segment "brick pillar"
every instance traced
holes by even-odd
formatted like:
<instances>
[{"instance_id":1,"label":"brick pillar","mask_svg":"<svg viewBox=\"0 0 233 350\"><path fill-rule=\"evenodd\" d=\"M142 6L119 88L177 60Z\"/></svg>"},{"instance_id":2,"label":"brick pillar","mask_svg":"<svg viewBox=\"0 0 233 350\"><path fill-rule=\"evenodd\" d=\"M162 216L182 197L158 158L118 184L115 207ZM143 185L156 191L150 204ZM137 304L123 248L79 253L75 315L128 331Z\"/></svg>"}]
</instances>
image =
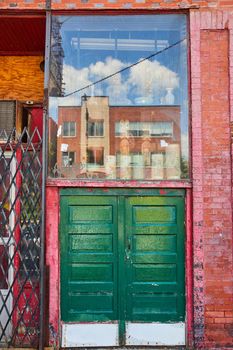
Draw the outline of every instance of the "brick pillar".
<instances>
[{"instance_id":1,"label":"brick pillar","mask_svg":"<svg viewBox=\"0 0 233 350\"><path fill-rule=\"evenodd\" d=\"M201 102L202 118L203 152L203 166L204 170L203 179L204 217L203 229L204 269L205 311L205 335L206 345L224 346L232 344L233 319L232 278L232 217L231 212L232 208L231 197L231 155L229 113L229 69L228 30L201 30L201 84L202 98Z\"/></svg>"},{"instance_id":2,"label":"brick pillar","mask_svg":"<svg viewBox=\"0 0 233 350\"><path fill-rule=\"evenodd\" d=\"M230 23L231 23L230 14L223 11L206 11L200 12L192 11L191 16L191 63L192 88L193 164L193 192L194 210L193 214L194 256L194 336L196 348L212 349L229 347L233 350L233 303L232 254L232 175L230 125L231 116L230 101L230 82L229 73L232 68L232 52L229 48L229 34L232 38ZM198 136L201 141L198 146L197 142Z\"/></svg>"},{"instance_id":3,"label":"brick pillar","mask_svg":"<svg viewBox=\"0 0 233 350\"><path fill-rule=\"evenodd\" d=\"M193 304L194 317L193 324L193 335L195 345L201 347L204 343L204 289L203 250L203 170L202 147L202 131L201 108L201 89L200 54L200 20L199 11L191 11L190 16L190 33L191 69L191 91L192 113L192 168L193 190Z\"/></svg>"}]
</instances>

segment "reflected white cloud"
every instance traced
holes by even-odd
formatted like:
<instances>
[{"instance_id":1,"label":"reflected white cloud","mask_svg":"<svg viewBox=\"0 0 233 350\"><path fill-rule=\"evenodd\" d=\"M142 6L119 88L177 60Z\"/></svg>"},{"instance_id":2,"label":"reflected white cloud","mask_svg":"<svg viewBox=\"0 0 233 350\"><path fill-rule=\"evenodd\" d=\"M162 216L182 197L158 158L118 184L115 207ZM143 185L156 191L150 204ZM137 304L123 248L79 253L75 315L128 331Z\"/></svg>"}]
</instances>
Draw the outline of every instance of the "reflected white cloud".
<instances>
[{"instance_id":1,"label":"reflected white cloud","mask_svg":"<svg viewBox=\"0 0 233 350\"><path fill-rule=\"evenodd\" d=\"M164 91L165 93L167 88L174 89L179 86L179 78L177 74L157 61L144 61L135 66L130 69L130 72L128 82L132 87L134 87L138 96L150 96L153 100L156 96L160 96Z\"/></svg>"},{"instance_id":2,"label":"reflected white cloud","mask_svg":"<svg viewBox=\"0 0 233 350\"><path fill-rule=\"evenodd\" d=\"M118 75L110 79L108 83L108 87L106 89L106 93L109 97L110 100L110 104L117 105L121 104L124 105L128 105L132 103L132 101L127 97L129 93L129 89L130 87L127 80L122 82L122 78L120 74L118 74Z\"/></svg>"},{"instance_id":3,"label":"reflected white cloud","mask_svg":"<svg viewBox=\"0 0 233 350\"><path fill-rule=\"evenodd\" d=\"M115 73L116 72L126 67L128 64L125 63L117 59L115 59L110 56L106 58L104 62L103 61L99 61L94 64L91 64L89 67L90 74L94 76L98 79L100 79Z\"/></svg>"},{"instance_id":4,"label":"reflected white cloud","mask_svg":"<svg viewBox=\"0 0 233 350\"><path fill-rule=\"evenodd\" d=\"M122 80L122 75L123 74L119 73L101 83L95 85L94 90L95 95L100 95L98 90L100 89L100 85L105 85L106 87L105 91L105 95L109 96L110 104L130 104L130 100L127 96L129 92L129 85L127 79ZM94 81L100 80L117 72L128 66L129 65L117 59L111 57L107 57L104 62L100 61L90 65L90 74Z\"/></svg>"},{"instance_id":5,"label":"reflected white cloud","mask_svg":"<svg viewBox=\"0 0 233 350\"><path fill-rule=\"evenodd\" d=\"M179 87L179 79L178 74L156 61L144 61L126 71L117 74L91 87L64 98L58 98L58 106L73 106L80 105L82 95L109 96L110 104L115 105L128 105L140 101L144 98L144 103L160 103L160 99L166 92L166 88L174 89ZM103 61L97 61L96 63L82 69L77 69L74 67L65 64L63 68L63 80L65 88L65 93L68 94L72 92L83 88L93 83L119 71L130 65L132 63L125 63L110 56Z\"/></svg>"},{"instance_id":6,"label":"reflected white cloud","mask_svg":"<svg viewBox=\"0 0 233 350\"><path fill-rule=\"evenodd\" d=\"M63 70L63 80L65 87L65 93L67 94L86 86L90 84L91 84L91 80L89 80L89 76L90 72L89 67L84 68L79 70L72 66L65 64L64 63Z\"/></svg>"},{"instance_id":7,"label":"reflected white cloud","mask_svg":"<svg viewBox=\"0 0 233 350\"><path fill-rule=\"evenodd\" d=\"M76 106L80 105L81 98L81 94L76 94L69 96L65 98L58 98L58 105L61 106Z\"/></svg>"}]
</instances>

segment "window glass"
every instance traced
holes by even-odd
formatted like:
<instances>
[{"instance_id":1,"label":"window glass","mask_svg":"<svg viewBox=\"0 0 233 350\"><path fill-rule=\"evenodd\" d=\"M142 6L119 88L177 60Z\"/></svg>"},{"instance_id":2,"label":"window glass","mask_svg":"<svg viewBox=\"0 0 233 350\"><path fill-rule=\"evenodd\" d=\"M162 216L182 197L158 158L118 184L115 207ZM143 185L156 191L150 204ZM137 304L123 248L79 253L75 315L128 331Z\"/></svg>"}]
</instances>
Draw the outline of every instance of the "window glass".
<instances>
[{"instance_id":1,"label":"window glass","mask_svg":"<svg viewBox=\"0 0 233 350\"><path fill-rule=\"evenodd\" d=\"M72 166L74 164L75 158L75 152L62 152L62 165L63 167Z\"/></svg>"},{"instance_id":2,"label":"window glass","mask_svg":"<svg viewBox=\"0 0 233 350\"><path fill-rule=\"evenodd\" d=\"M52 16L52 28L49 100L49 142L54 148L53 156L49 155L49 176L80 179L85 178L127 180L181 180L189 177L188 107L186 15L168 14L166 15L140 15Z\"/></svg>"},{"instance_id":3,"label":"window glass","mask_svg":"<svg viewBox=\"0 0 233 350\"><path fill-rule=\"evenodd\" d=\"M100 165L103 166L104 164L104 148L88 148L87 152L88 154L88 164ZM98 172L98 169L97 170Z\"/></svg>"},{"instance_id":4,"label":"window glass","mask_svg":"<svg viewBox=\"0 0 233 350\"><path fill-rule=\"evenodd\" d=\"M63 132L63 136L67 137L71 137L75 136L75 122L63 122L62 124Z\"/></svg>"},{"instance_id":5,"label":"window glass","mask_svg":"<svg viewBox=\"0 0 233 350\"><path fill-rule=\"evenodd\" d=\"M103 130L104 131L103 127L104 127L103 123L105 122L101 121L89 121L88 124L88 136L100 136L98 137L104 136Z\"/></svg>"}]
</instances>

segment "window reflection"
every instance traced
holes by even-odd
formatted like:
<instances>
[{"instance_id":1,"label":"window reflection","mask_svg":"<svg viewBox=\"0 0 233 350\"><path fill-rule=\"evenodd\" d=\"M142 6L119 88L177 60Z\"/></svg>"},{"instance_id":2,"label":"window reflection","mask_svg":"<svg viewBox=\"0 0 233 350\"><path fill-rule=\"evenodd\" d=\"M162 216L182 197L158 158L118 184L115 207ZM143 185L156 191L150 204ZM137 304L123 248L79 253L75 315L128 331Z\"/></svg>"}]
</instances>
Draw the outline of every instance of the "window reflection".
<instances>
[{"instance_id":1,"label":"window reflection","mask_svg":"<svg viewBox=\"0 0 233 350\"><path fill-rule=\"evenodd\" d=\"M187 92L186 17L182 15L143 15L141 16L69 16L53 16L53 22L51 55L52 59L50 79L49 122L50 126L49 141L51 151L49 155L49 175L57 177L138 180L177 180L188 177L188 115Z\"/></svg>"},{"instance_id":2,"label":"window reflection","mask_svg":"<svg viewBox=\"0 0 233 350\"><path fill-rule=\"evenodd\" d=\"M75 131L76 127L75 122L71 121L69 122L63 122L62 126L63 136L68 137L74 137L76 133Z\"/></svg>"},{"instance_id":3,"label":"window reflection","mask_svg":"<svg viewBox=\"0 0 233 350\"><path fill-rule=\"evenodd\" d=\"M88 136L97 136L101 137L104 136L104 121L90 121L92 120L88 121Z\"/></svg>"},{"instance_id":4,"label":"window reflection","mask_svg":"<svg viewBox=\"0 0 233 350\"><path fill-rule=\"evenodd\" d=\"M62 166L64 167L68 167L73 165L75 161L75 152L62 152Z\"/></svg>"}]
</instances>

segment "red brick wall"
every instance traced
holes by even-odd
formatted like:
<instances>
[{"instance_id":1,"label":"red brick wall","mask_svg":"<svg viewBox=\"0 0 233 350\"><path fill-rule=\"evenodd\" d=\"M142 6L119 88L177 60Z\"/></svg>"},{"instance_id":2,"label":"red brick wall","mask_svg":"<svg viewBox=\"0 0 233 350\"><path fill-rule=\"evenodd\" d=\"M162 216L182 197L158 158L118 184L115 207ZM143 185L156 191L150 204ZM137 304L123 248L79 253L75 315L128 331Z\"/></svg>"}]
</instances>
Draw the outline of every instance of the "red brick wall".
<instances>
[{"instance_id":1,"label":"red brick wall","mask_svg":"<svg viewBox=\"0 0 233 350\"><path fill-rule=\"evenodd\" d=\"M194 310L193 329L196 348L209 349L217 347L222 350L227 347L233 349L233 319L232 242L232 174L230 130L230 122L233 123L233 15L226 11L201 11L197 9L190 12L190 45L191 73L192 159L193 193L193 288ZM49 299L50 345L57 345L59 329L58 321L59 317L59 247L58 238L59 204L58 188L54 187L47 190L48 202L46 212L47 218L46 229L47 237L46 260L50 268L50 280ZM166 6L172 8L191 6L196 2L181 1L165 2L141 0L115 2L108 0L101 2L97 0L64 1L60 4L55 0L53 6L68 8L76 7L85 8L162 8ZM16 1L0 0L0 8L41 8L45 7L45 2L34 0L24 0ZM226 1L197 1L200 6L215 7L219 5L232 5L232 0Z\"/></svg>"},{"instance_id":2,"label":"red brick wall","mask_svg":"<svg viewBox=\"0 0 233 350\"><path fill-rule=\"evenodd\" d=\"M109 111L110 125L109 123L110 131L109 140L105 141L110 143L110 154L115 155L120 148L120 138L115 137L115 122L123 120L134 121L134 122L139 121L173 121L173 130L174 134L172 138L165 138L168 143L180 143L181 136L180 133L180 106L157 107L159 106L147 107L142 106L138 107L127 107L110 107ZM57 160L58 166L62 166L61 148L61 144L64 143L69 145L68 150L76 152L76 158L75 162L78 163L81 161L80 156L80 144L81 122L81 111L80 107L59 107L58 114L58 127L64 123L62 122L72 121L76 121L76 137L62 137L62 134L57 140ZM141 137L139 138L133 137L133 144L131 148L131 152L140 152L142 144L145 140ZM160 138L153 138L151 153L152 152L161 152L165 150L160 147Z\"/></svg>"},{"instance_id":3,"label":"red brick wall","mask_svg":"<svg viewBox=\"0 0 233 350\"><path fill-rule=\"evenodd\" d=\"M205 12L193 11L190 18L191 26L191 60L192 94L192 126L193 192L193 222L194 290L194 337L196 348L210 349L215 348L233 348L233 298L232 259L232 197L231 190L232 186L231 157L230 122L233 118L231 105L232 87L229 78L232 74L232 68L229 64L232 60L232 18L225 12Z\"/></svg>"},{"instance_id":4,"label":"red brick wall","mask_svg":"<svg viewBox=\"0 0 233 350\"><path fill-rule=\"evenodd\" d=\"M79 10L88 9L94 9L98 10L107 9L152 9L158 10L159 9L175 9L200 8L227 8L233 6L232 0L163 0L51 0L51 6L48 1L46 6L46 0L0 0L0 9L35 9L43 9L47 8L58 9L64 9L68 10L75 9Z\"/></svg>"},{"instance_id":5,"label":"red brick wall","mask_svg":"<svg viewBox=\"0 0 233 350\"><path fill-rule=\"evenodd\" d=\"M157 107L159 106L150 107L138 106L134 106L132 107L110 107L110 141L111 139L110 148L110 154L115 154L120 151L120 146L121 138L115 136L115 123L122 120L126 120L135 122L138 121L145 122L162 121L160 122L166 121L173 122L173 131L174 133L172 138L164 138L169 144L174 143L179 143L179 145L181 141L180 128L180 106ZM133 137L133 144L130 150L132 152L140 152L142 149L142 144L145 140L141 137ZM160 145L160 137L156 138L151 138L151 152L161 152L165 150Z\"/></svg>"},{"instance_id":6,"label":"red brick wall","mask_svg":"<svg viewBox=\"0 0 233 350\"><path fill-rule=\"evenodd\" d=\"M80 112L81 112L80 108L74 107L59 107L58 116L58 129L61 125L62 127L63 122L76 122L76 136L74 137L62 137L62 133L57 139L57 160L58 166L62 166L62 158L61 145L62 143L67 144L68 144L68 151L76 152L76 157L75 161L76 163L80 163L80 143L81 123Z\"/></svg>"},{"instance_id":7,"label":"red brick wall","mask_svg":"<svg viewBox=\"0 0 233 350\"><path fill-rule=\"evenodd\" d=\"M233 17L231 13L226 11L207 11L191 10L190 15L191 103L192 131L192 166L193 188L193 209L192 213L193 229L193 307L194 314L193 325L195 349L211 349L217 347L222 350L228 348L233 349L233 330L232 245L232 199L231 156L230 123L233 123L233 23ZM50 320L55 323L54 329L56 330L58 317L53 320L51 315ZM192 343L190 338L188 343Z\"/></svg>"},{"instance_id":8,"label":"red brick wall","mask_svg":"<svg viewBox=\"0 0 233 350\"><path fill-rule=\"evenodd\" d=\"M204 222L203 226L204 234L203 240L204 248L204 281L205 303L204 309L205 323L205 336L206 344L211 345L232 345L233 337L233 303L232 294L233 290L232 279L232 254L231 177L230 141L229 118L229 85L228 66L229 62L228 53L228 30L203 30L201 33L201 60L202 122L203 148L203 178Z\"/></svg>"}]
</instances>

